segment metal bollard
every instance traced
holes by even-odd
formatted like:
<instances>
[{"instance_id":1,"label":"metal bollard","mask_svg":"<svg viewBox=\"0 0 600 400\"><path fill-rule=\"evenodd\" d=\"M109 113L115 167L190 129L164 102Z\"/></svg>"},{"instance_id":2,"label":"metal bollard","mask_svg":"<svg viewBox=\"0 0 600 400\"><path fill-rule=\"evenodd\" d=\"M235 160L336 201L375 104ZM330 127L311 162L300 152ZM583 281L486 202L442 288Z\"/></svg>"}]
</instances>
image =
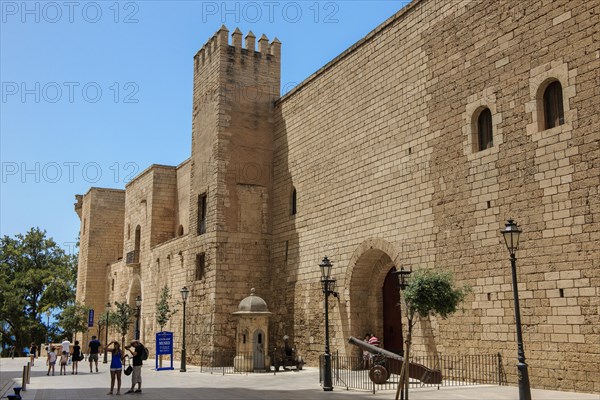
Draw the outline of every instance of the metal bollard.
<instances>
[{"instance_id":1,"label":"metal bollard","mask_svg":"<svg viewBox=\"0 0 600 400\"><path fill-rule=\"evenodd\" d=\"M22 378L22 383L21 388L22 386L22 391L24 392L26 391L27 379L27 366L24 365L23 367Z\"/></svg>"},{"instance_id":2,"label":"metal bollard","mask_svg":"<svg viewBox=\"0 0 600 400\"><path fill-rule=\"evenodd\" d=\"M31 383L30 382L30 378L31 366L29 361L27 364L27 384Z\"/></svg>"}]
</instances>

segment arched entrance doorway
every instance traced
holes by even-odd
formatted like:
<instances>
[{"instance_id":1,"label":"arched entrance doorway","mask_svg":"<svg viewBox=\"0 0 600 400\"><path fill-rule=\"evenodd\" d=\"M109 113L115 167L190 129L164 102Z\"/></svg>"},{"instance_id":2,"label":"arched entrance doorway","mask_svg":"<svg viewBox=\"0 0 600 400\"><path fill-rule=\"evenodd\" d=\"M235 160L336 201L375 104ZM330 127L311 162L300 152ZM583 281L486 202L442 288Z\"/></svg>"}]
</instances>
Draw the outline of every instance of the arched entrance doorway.
<instances>
[{"instance_id":1,"label":"arched entrance doorway","mask_svg":"<svg viewBox=\"0 0 600 400\"><path fill-rule=\"evenodd\" d=\"M253 366L255 370L262 370L265 368L264 339L264 334L262 330L258 329L253 333Z\"/></svg>"},{"instance_id":2,"label":"arched entrance doorway","mask_svg":"<svg viewBox=\"0 0 600 400\"><path fill-rule=\"evenodd\" d=\"M392 267L386 275L382 288L383 314L383 348L398 354L403 354L403 343L402 324L400 298L400 293L398 287L398 279L395 273L396 268Z\"/></svg>"},{"instance_id":3,"label":"arched entrance doorway","mask_svg":"<svg viewBox=\"0 0 600 400\"><path fill-rule=\"evenodd\" d=\"M348 312L347 336L352 336L362 339L367 332L379 337L383 347L395 352L400 352L402 348L402 329L399 305L399 292L396 275L390 273L395 270L396 251L390 243L379 239L372 239L364 242L355 252L348 269L346 281L347 295L350 299ZM348 354L360 354L358 348L352 346L347 348Z\"/></svg>"}]
</instances>

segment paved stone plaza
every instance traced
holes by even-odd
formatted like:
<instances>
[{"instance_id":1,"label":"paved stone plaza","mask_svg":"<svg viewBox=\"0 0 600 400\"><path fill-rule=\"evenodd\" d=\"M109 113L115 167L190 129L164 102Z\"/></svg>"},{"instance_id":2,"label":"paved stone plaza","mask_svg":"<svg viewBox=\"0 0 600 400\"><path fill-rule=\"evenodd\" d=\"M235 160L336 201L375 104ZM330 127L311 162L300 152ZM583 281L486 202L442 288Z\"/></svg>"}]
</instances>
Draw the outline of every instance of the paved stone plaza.
<instances>
[{"instance_id":1,"label":"paved stone plaza","mask_svg":"<svg viewBox=\"0 0 600 400\"><path fill-rule=\"evenodd\" d=\"M156 371L152 369L154 362L150 359L143 368L143 394L123 395L127 398L162 399L274 399L394 399L395 391L379 391L374 396L371 392L359 391L351 391L335 388L333 392L324 392L318 384L318 368L308 368L300 372L290 371L276 374L253 374L227 375L200 373L198 367L188 366L188 372L182 373L177 369L173 371ZM30 383L23 395L23 399L59 399L63 400L72 399L108 399L110 380L107 365L100 365L100 372L89 374L87 362L82 364L79 375L58 376L58 370L55 376L46 376L45 360L41 359L32 369ZM473 387L448 387L438 390L434 388L412 389L411 400L437 399L460 399L513 400L518 397L517 387L484 385ZM8 359L0 359L1 391L5 395L12 392L11 388L16 381L20 386L22 366L27 362L27 358ZM532 389L533 399L553 400L598 399L598 395ZM123 393L127 390L130 378L123 375Z\"/></svg>"}]
</instances>

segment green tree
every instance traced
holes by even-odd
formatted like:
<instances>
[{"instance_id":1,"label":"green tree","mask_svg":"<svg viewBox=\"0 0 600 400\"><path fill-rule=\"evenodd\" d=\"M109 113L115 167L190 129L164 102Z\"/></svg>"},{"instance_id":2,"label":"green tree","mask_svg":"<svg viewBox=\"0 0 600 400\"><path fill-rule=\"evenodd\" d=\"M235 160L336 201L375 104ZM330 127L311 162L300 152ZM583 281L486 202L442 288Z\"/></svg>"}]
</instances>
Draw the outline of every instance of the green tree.
<instances>
[{"instance_id":1,"label":"green tree","mask_svg":"<svg viewBox=\"0 0 600 400\"><path fill-rule=\"evenodd\" d=\"M408 323L408 332L406 340L406 344L405 359L408 360L410 356L410 349L412 338L412 330L416 322L414 317L418 316L423 318L438 315L445 319L456 311L467 295L471 290L469 286L455 287L452 272L436 269L422 269L412 273L408 284L403 293L406 306ZM405 398L408 398L408 373L401 376L396 397L397 400L400 392L404 387L405 393Z\"/></svg>"},{"instance_id":2,"label":"green tree","mask_svg":"<svg viewBox=\"0 0 600 400\"><path fill-rule=\"evenodd\" d=\"M121 346L124 350L125 340L125 336L128 334L129 328L136 314L136 310L124 302L122 303L117 301L115 302L116 310L113 314L114 318L114 325L118 330L121 335Z\"/></svg>"},{"instance_id":3,"label":"green tree","mask_svg":"<svg viewBox=\"0 0 600 400\"><path fill-rule=\"evenodd\" d=\"M49 331L43 323L43 312L48 309L63 308L73 303L75 296L76 266L76 256L68 254L56 244L52 238L46 237L46 232L37 228L31 228L25 235L18 234L13 237L3 236L0 240L0 326L3 342L13 344L18 350L28 346L30 342L42 343Z\"/></svg>"},{"instance_id":4,"label":"green tree","mask_svg":"<svg viewBox=\"0 0 600 400\"><path fill-rule=\"evenodd\" d=\"M167 285L165 285L161 290L159 300L156 304L156 321L160 328L161 333L164 327L168 322L173 315L178 311L171 309L169 302L172 298L172 296Z\"/></svg>"},{"instance_id":5,"label":"green tree","mask_svg":"<svg viewBox=\"0 0 600 400\"><path fill-rule=\"evenodd\" d=\"M88 329L88 315L90 308L78 302L65 307L59 315L58 318L58 322L59 326L70 340L73 340L73 333L84 332Z\"/></svg>"},{"instance_id":6,"label":"green tree","mask_svg":"<svg viewBox=\"0 0 600 400\"><path fill-rule=\"evenodd\" d=\"M452 272L441 270L424 269L412 273L407 287L404 291L404 298L408 307L409 320L416 315L423 317L440 315L444 320L450 315L457 311L459 305L463 302L465 297L470 290L468 286L457 288L454 285Z\"/></svg>"}]
</instances>

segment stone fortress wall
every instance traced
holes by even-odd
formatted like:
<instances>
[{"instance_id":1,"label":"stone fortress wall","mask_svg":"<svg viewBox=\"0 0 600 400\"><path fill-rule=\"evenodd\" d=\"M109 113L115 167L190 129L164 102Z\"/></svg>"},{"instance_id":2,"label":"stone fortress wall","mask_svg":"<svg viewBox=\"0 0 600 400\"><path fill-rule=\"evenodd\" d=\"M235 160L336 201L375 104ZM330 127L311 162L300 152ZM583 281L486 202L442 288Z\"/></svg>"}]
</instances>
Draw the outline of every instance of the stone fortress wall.
<instances>
[{"instance_id":1,"label":"stone fortress wall","mask_svg":"<svg viewBox=\"0 0 600 400\"><path fill-rule=\"evenodd\" d=\"M532 387L597 392L600 348L599 315L600 258L599 151L599 7L592 2L501 1L497 2L415 0L280 99L280 42L262 37L258 40L249 31L242 46L242 33L221 28L194 57L192 157L177 167L151 166L128 184L124 191L93 188L76 203L82 226L77 298L101 312L106 301L126 301L133 305L136 295L142 295L142 340L150 343L157 328L153 315L161 286L167 285L177 300L182 286L190 288L187 353L193 363L202 349L233 349L236 306L254 286L272 310L270 343L288 334L300 352L313 364L323 349L324 326L318 263L325 254L332 260L340 298L332 299L332 348L348 355L357 352L346 343L348 336L362 337L366 331L378 332L385 344L387 324L382 317L382 285L392 267L452 269L458 284L469 284L473 289L462 311L447 320L428 318L416 324L416 355L503 353L508 381L516 383L516 344L509 256L499 232L507 218L512 217L524 228L517 258L525 348ZM543 93L555 81L561 82L563 118L557 126L546 129ZM491 116L492 144L481 147L480 117L487 108ZM178 341L182 313L177 313L167 327ZM139 259L127 259L138 248ZM136 226L141 230L136 248Z\"/></svg>"}]
</instances>

